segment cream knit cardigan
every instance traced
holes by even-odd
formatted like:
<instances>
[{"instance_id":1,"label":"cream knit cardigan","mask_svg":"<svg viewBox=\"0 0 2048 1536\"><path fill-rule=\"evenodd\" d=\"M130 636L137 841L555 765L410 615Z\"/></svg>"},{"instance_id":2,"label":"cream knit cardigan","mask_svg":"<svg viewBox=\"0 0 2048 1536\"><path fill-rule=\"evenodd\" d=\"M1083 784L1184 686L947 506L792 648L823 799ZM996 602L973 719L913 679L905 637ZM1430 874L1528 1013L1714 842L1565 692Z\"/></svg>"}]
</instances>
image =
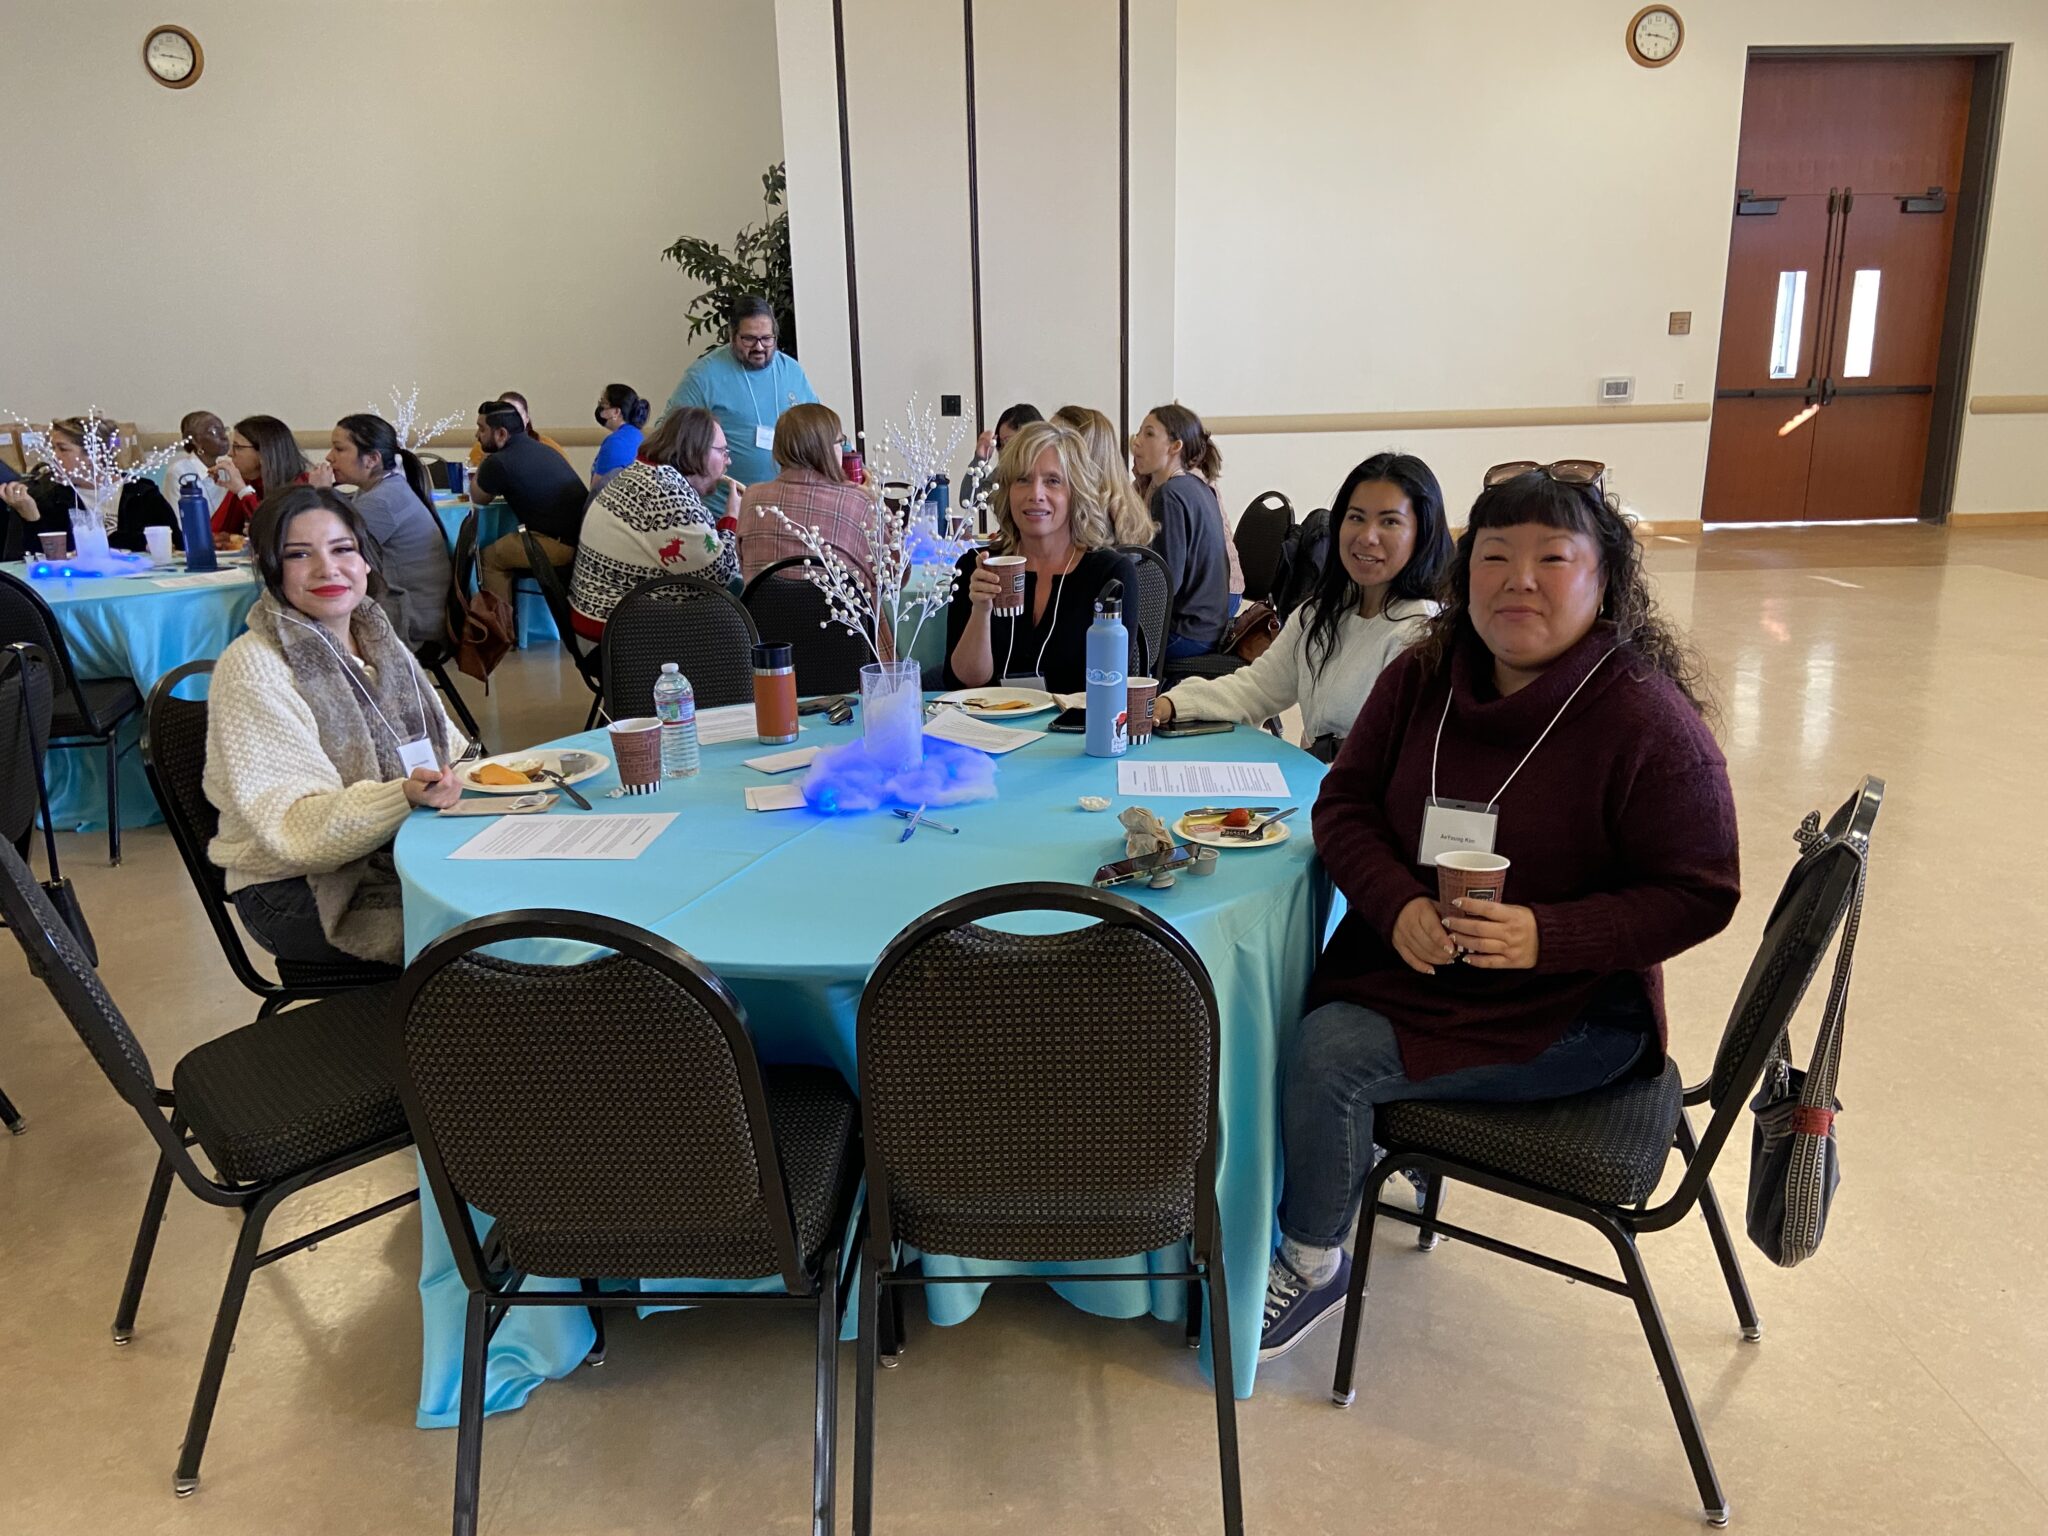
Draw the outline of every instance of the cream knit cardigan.
<instances>
[{"instance_id":1,"label":"cream knit cardigan","mask_svg":"<svg viewBox=\"0 0 2048 1536\"><path fill-rule=\"evenodd\" d=\"M403 959L402 921L396 903L383 910L352 911L336 923L326 922L330 905L346 906L366 863L390 844L411 810L401 780L346 782L322 746L313 708L298 689L286 657L273 635L250 630L231 643L219 658L210 681L204 792L219 813L219 829L208 855L225 873L227 890L296 877L311 878L332 942L360 958L396 962ZM450 763L464 750L464 739L451 725L430 680L420 676L421 694L443 732ZM351 873L347 891L323 891L320 877Z\"/></svg>"}]
</instances>

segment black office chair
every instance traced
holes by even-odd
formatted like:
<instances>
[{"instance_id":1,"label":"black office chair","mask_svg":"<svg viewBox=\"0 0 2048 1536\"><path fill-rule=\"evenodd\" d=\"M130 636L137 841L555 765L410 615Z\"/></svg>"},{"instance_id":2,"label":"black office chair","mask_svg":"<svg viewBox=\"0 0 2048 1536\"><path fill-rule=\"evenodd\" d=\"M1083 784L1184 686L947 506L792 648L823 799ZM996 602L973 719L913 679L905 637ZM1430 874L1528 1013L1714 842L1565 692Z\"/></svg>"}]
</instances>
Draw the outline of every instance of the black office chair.
<instances>
[{"instance_id":1,"label":"black office chair","mask_svg":"<svg viewBox=\"0 0 2048 1536\"><path fill-rule=\"evenodd\" d=\"M585 641L575 629L568 594L559 569L552 563L532 532L522 525L519 531L529 562L530 573L539 589L563 644L580 678L591 691L592 698L584 729L591 729L598 723L603 698L602 645Z\"/></svg>"},{"instance_id":2,"label":"black office chair","mask_svg":"<svg viewBox=\"0 0 2048 1536\"><path fill-rule=\"evenodd\" d=\"M258 1017L265 1017L292 1003L330 996L396 980L399 968L361 960L345 964L274 960L279 979L271 980L256 968L235 922L224 873L212 862L207 850L218 830L219 814L203 791L208 709L205 698L177 698L178 689L192 679L211 677L214 661L189 662L163 677L151 691L145 713L142 753L147 780L234 977L262 1001Z\"/></svg>"},{"instance_id":3,"label":"black office chair","mask_svg":"<svg viewBox=\"0 0 2048 1536\"><path fill-rule=\"evenodd\" d=\"M595 1277L781 1278L780 1292L661 1290L661 1306L799 1306L815 1311L813 1532L830 1533L833 1521L838 1337L848 1283L841 1260L861 1177L856 1100L836 1072L824 1068L759 1066L740 1005L717 977L673 944L609 917L526 910L470 921L430 945L405 972L388 1028L408 1119L468 1297L461 1382L453 1530L460 1536L476 1531L488 1339L512 1306L588 1307L603 1351L602 1308L646 1304L638 1290L599 1290ZM597 947L599 957L564 965L519 964L481 954L484 946L535 938ZM526 1275L577 1279L576 1291L522 1292ZM494 1218L488 1241L479 1238L471 1206Z\"/></svg>"},{"instance_id":4,"label":"black office chair","mask_svg":"<svg viewBox=\"0 0 2048 1536\"><path fill-rule=\"evenodd\" d=\"M803 556L778 561L760 571L745 587L741 599L759 634L772 641L786 641L793 646L797 691L802 697L859 692L861 668L874 659L863 636L829 620L830 607L824 592L801 573L820 564L814 557Z\"/></svg>"},{"instance_id":5,"label":"black office chair","mask_svg":"<svg viewBox=\"0 0 2048 1536\"><path fill-rule=\"evenodd\" d=\"M111 865L120 863L119 737L123 725L142 708L142 697L133 678L80 679L72 662L63 634L51 609L32 585L11 573L0 571L0 644L19 640L41 647L56 668L56 688L50 747L61 749L97 746L105 752L109 858Z\"/></svg>"},{"instance_id":6,"label":"black office chair","mask_svg":"<svg viewBox=\"0 0 2048 1536\"><path fill-rule=\"evenodd\" d=\"M674 662L691 684L697 709L708 709L750 702L753 697L752 647L760 636L750 612L725 587L690 576L660 576L642 582L621 598L607 621L602 655L603 705L610 719L641 717L653 714L652 693L663 663Z\"/></svg>"},{"instance_id":7,"label":"black office chair","mask_svg":"<svg viewBox=\"0 0 2048 1536\"><path fill-rule=\"evenodd\" d=\"M1245 584L1243 595L1245 601L1271 601L1285 539L1295 520L1291 501L1280 491L1267 491L1254 498L1241 515L1233 534L1233 540Z\"/></svg>"},{"instance_id":8,"label":"black office chair","mask_svg":"<svg viewBox=\"0 0 2048 1536\"><path fill-rule=\"evenodd\" d=\"M56 874L54 840L48 825L42 776L43 745L49 738L53 707L51 670L48 657L38 646L17 642L0 648L0 838L27 861L32 831L42 821L53 878ZM12 1135L24 1134L28 1125L14 1104L0 1091L0 1122Z\"/></svg>"},{"instance_id":9,"label":"black office chair","mask_svg":"<svg viewBox=\"0 0 2048 1536\"><path fill-rule=\"evenodd\" d=\"M1866 777L1822 832L1814 814L1798 835L1803 850L1778 897L1720 1043L1710 1079L1687 1090L1674 1063L1582 1096L1525 1104L1420 1101L1387 1105L1375 1120L1375 1136L1388 1152L1369 1173L1332 1392L1339 1405L1349 1405L1376 1216L1417 1225L1427 1247L1440 1232L1633 1301L1688 1456L1708 1522L1726 1525L1730 1512L1637 1245L1639 1235L1673 1228L1698 1207L1712 1240L1745 1340L1761 1338L1761 1326L1710 1182L1710 1173L1837 932L1860 904L1872 828L1884 794L1883 781ZM1584 1222L1609 1241L1622 1271L1620 1280L1441 1220L1441 1189L1447 1177ZM1420 1175L1428 1187L1423 1211L1377 1200L1381 1185L1396 1171ZM1686 1167L1669 1197L1650 1205L1674 1145ZM1685 1109L1710 1103L1713 1115L1697 1140ZM1848 985L1844 967L1835 986Z\"/></svg>"},{"instance_id":10,"label":"black office chair","mask_svg":"<svg viewBox=\"0 0 2048 1536\"><path fill-rule=\"evenodd\" d=\"M41 978L117 1092L140 1117L160 1150L112 1331L116 1346L129 1343L173 1176L207 1205L236 1211L243 1218L174 1477L173 1490L181 1498L197 1490L203 1453L250 1277L255 1270L417 1200L416 1188L265 1250L261 1243L268 1218L290 1196L410 1145L399 1098L380 1050L379 1026L390 1001L390 988L358 990L235 1029L194 1048L174 1066L171 1090L158 1089L147 1055L74 939L12 846L0 845L0 909L24 949L31 973ZM203 1172L190 1152L196 1145L215 1171Z\"/></svg>"},{"instance_id":11,"label":"black office chair","mask_svg":"<svg viewBox=\"0 0 2048 1536\"><path fill-rule=\"evenodd\" d=\"M1187 942L1159 918L1118 895L1054 883L1022 883L985 890L944 904L910 924L884 951L862 997L856 1030L869 1211L860 1285L860 1359L856 1416L855 1531L864 1536L872 1524L876 1368L883 1348L882 1295L937 1282L905 1269L898 1246L1004 1264L1105 1260L1190 1241L1191 1266L1166 1278L1207 1282L1225 1531L1242 1532L1228 1305L1216 1202L1218 1006L1206 968ZM1095 919L1085 927L1051 935L1009 933L983 926L989 917L1052 911ZM1047 1274L1007 1269L975 1273L973 1283L1130 1283L1129 1274L1090 1272ZM1114 1027L1107 1027L1100 978L1115 975Z\"/></svg>"}]
</instances>

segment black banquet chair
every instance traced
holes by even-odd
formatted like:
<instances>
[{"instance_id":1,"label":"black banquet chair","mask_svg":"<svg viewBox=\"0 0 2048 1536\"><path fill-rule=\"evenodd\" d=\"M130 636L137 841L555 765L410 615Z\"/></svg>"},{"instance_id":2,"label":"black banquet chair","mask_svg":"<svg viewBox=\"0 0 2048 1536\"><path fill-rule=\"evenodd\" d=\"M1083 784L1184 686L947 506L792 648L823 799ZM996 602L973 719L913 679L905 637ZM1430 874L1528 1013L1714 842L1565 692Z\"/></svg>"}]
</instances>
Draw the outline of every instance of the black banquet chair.
<instances>
[{"instance_id":1,"label":"black banquet chair","mask_svg":"<svg viewBox=\"0 0 2048 1536\"><path fill-rule=\"evenodd\" d=\"M120 864L119 768L121 728L142 708L142 697L132 678L80 679L73 663L61 629L50 607L29 583L11 573L0 571L0 644L19 641L39 646L51 659L55 668L55 701L49 746L60 749L97 748L104 752L107 793L109 863Z\"/></svg>"},{"instance_id":2,"label":"black banquet chair","mask_svg":"<svg viewBox=\"0 0 2048 1536\"><path fill-rule=\"evenodd\" d=\"M741 601L752 618L758 634L770 641L791 643L793 650L798 695L858 694L861 667L873 659L863 636L829 620L830 608L825 593L802 573L818 564L814 557L800 556L772 563L746 584Z\"/></svg>"},{"instance_id":3,"label":"black banquet chair","mask_svg":"<svg viewBox=\"0 0 2048 1536\"><path fill-rule=\"evenodd\" d=\"M1272 600L1285 538L1295 521L1291 501L1281 492L1274 490L1261 493L1243 510L1232 536L1245 582L1243 597L1246 602Z\"/></svg>"},{"instance_id":4,"label":"black banquet chair","mask_svg":"<svg viewBox=\"0 0 2048 1536\"><path fill-rule=\"evenodd\" d=\"M904 1268L900 1248L1015 1265L1109 1260L1189 1241L1191 1267L1149 1279L1206 1281L1225 1530L1243 1530L1227 1295L1216 1202L1218 1006L1207 970L1188 943L1157 916L1115 894L1055 883L1019 883L960 897L918 918L889 944L864 990L856 1026L868 1207L860 1290L860 1345L854 1485L855 1532L864 1536L872 1524L877 1367L882 1349L882 1296L904 1287L943 1283ZM1050 936L1015 934L984 926L985 919L1054 912L1093 920ZM1130 1274L1077 1271L1055 1275L996 1269L962 1277L973 1282L1129 1282ZM1104 974L1119 978L1112 1026L1098 982Z\"/></svg>"},{"instance_id":5,"label":"black banquet chair","mask_svg":"<svg viewBox=\"0 0 2048 1536\"><path fill-rule=\"evenodd\" d=\"M48 740L53 707L51 671L48 658L40 648L20 641L0 648L0 839L27 860L32 832L41 819L46 839L50 836L43 805L43 744ZM0 1122L12 1135L24 1134L27 1122L4 1093L0 1091Z\"/></svg>"},{"instance_id":6,"label":"black banquet chair","mask_svg":"<svg viewBox=\"0 0 2048 1536\"><path fill-rule=\"evenodd\" d=\"M1163 559L1151 547L1143 545L1118 546L1119 552L1130 557L1137 567L1137 591L1127 595L1124 611L1126 626L1143 640L1136 659L1139 675L1160 676L1154 669L1164 666L1165 646L1170 630L1172 592L1170 575Z\"/></svg>"},{"instance_id":7,"label":"black banquet chair","mask_svg":"<svg viewBox=\"0 0 2048 1536\"><path fill-rule=\"evenodd\" d=\"M262 1237L272 1212L292 1196L410 1145L403 1112L380 1047L379 1024L390 1001L390 987L352 992L229 1031L195 1048L176 1063L169 1091L158 1087L146 1052L56 912L12 846L0 846L0 907L29 960L115 1089L136 1112L160 1151L111 1333L116 1346L129 1344L173 1177L203 1203L239 1213L241 1225L176 1468L172 1489L181 1498L197 1490L205 1444L252 1272L410 1203L418 1198L415 1188L266 1249ZM195 1146L213 1168L209 1175L192 1156Z\"/></svg>"},{"instance_id":8,"label":"black banquet chair","mask_svg":"<svg viewBox=\"0 0 2048 1536\"><path fill-rule=\"evenodd\" d=\"M464 1536L477 1530L487 1344L511 1306L588 1307L603 1351L602 1307L635 1307L651 1299L634 1289L599 1290L597 1277L781 1278L780 1291L661 1290L661 1305L809 1308L815 1313L813 1532L829 1533L833 1525L838 1336L847 1294L842 1257L859 1185L858 1106L837 1072L818 1067L758 1065L741 1007L718 978L673 944L613 919L588 914L526 911L475 919L424 949L401 980L388 1034L406 1113L468 1297L461 1382L453 1531ZM522 964L482 954L484 947L534 938L594 946L606 954L563 965ZM527 1275L577 1279L575 1291L523 1292ZM471 1206L494 1218L487 1241L479 1237Z\"/></svg>"},{"instance_id":9,"label":"black banquet chair","mask_svg":"<svg viewBox=\"0 0 2048 1536\"><path fill-rule=\"evenodd\" d=\"M1761 1338L1761 1327L1709 1177L1839 928L1847 946L1861 902L1871 834L1884 792L1883 781L1866 777L1823 830L1815 813L1799 831L1802 852L1778 896L1720 1042L1708 1081L1685 1089L1675 1063L1586 1095L1528 1104L1417 1101L1388 1105L1376 1120L1375 1135L1388 1151L1369 1174L1332 1392L1338 1405L1349 1406L1376 1216L1419 1226L1426 1247L1438 1232L1633 1301L1689 1459L1708 1523L1725 1526L1730 1511L1638 1247L1638 1236L1671 1229L1699 1208L1717 1254L1744 1340ZM1622 1274L1619 1279L1441 1220L1441 1188L1446 1177L1574 1219L1593 1227L1612 1247ZM1382 1183L1401 1170L1427 1182L1422 1212L1376 1199ZM1683 1174L1665 1200L1651 1204L1674 1146L1685 1164ZM1696 1138L1685 1107L1703 1103L1713 1110L1704 1132ZM1837 970L1835 987L1846 994L1847 963Z\"/></svg>"},{"instance_id":10,"label":"black banquet chair","mask_svg":"<svg viewBox=\"0 0 2048 1536\"><path fill-rule=\"evenodd\" d=\"M584 728L591 729L598 723L602 701L601 646L582 639L574 627L570 603L560 570L551 562L533 534L522 525L519 531L529 562L531 576L539 590L564 647L580 679L593 695ZM461 569L463 545L474 548L476 512L470 513L458 541L457 569Z\"/></svg>"},{"instance_id":11,"label":"black banquet chair","mask_svg":"<svg viewBox=\"0 0 2048 1536\"><path fill-rule=\"evenodd\" d=\"M691 685L698 710L752 702L753 694L752 647L759 639L759 631L747 608L722 586L691 576L662 576L643 581L622 597L607 621L602 651L603 707L612 720L652 715L652 692L663 663L674 661Z\"/></svg>"},{"instance_id":12,"label":"black banquet chair","mask_svg":"<svg viewBox=\"0 0 2048 1536\"><path fill-rule=\"evenodd\" d=\"M207 849L218 830L219 815L203 791L208 709L205 698L179 698L179 689L196 679L210 678L215 663L205 659L185 664L162 677L151 691L146 707L142 751L146 777L233 976L261 1001L260 1018L289 1004L395 980L399 968L361 960L347 964L274 960L278 979L267 978L254 964L235 921L224 873L210 859Z\"/></svg>"}]
</instances>

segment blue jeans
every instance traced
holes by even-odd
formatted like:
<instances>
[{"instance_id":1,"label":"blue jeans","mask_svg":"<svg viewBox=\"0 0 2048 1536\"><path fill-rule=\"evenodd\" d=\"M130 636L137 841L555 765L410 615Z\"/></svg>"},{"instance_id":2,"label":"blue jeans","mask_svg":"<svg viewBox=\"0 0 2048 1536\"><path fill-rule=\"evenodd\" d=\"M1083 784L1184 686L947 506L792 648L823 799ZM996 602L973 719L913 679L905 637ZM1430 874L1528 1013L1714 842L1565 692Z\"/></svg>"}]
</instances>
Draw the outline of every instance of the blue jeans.
<instances>
[{"instance_id":1,"label":"blue jeans","mask_svg":"<svg viewBox=\"0 0 2048 1536\"><path fill-rule=\"evenodd\" d=\"M1333 1002L1314 1010L1300 1024L1283 1067L1282 1112L1285 1178L1280 1224L1285 1235L1308 1247L1329 1248L1342 1244L1357 1216L1372 1156L1374 1107L1379 1104L1410 1100L1535 1101L1585 1093L1620 1078L1638 1061L1648 1041L1646 1011L1640 1023L1580 1019L1558 1041L1530 1061L1465 1068L1414 1082L1406 1076L1391 1022L1381 1014L1356 1004Z\"/></svg>"},{"instance_id":2,"label":"blue jeans","mask_svg":"<svg viewBox=\"0 0 2048 1536\"><path fill-rule=\"evenodd\" d=\"M234 892L231 898L246 930L273 957L298 963L362 964L357 958L339 950L326 937L308 881L303 876L244 887Z\"/></svg>"},{"instance_id":3,"label":"blue jeans","mask_svg":"<svg viewBox=\"0 0 2048 1536\"><path fill-rule=\"evenodd\" d=\"M1190 636L1175 635L1168 638L1165 648L1165 656L1169 659L1180 659L1211 654L1214 650L1214 644L1203 642Z\"/></svg>"}]
</instances>

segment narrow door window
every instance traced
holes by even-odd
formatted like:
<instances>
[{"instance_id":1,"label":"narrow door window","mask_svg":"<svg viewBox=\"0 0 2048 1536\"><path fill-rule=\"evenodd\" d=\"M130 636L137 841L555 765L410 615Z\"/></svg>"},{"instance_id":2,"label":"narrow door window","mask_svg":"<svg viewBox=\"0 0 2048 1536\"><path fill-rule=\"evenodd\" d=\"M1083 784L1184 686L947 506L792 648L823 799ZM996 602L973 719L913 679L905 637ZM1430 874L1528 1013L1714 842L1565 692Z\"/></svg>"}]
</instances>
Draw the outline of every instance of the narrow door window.
<instances>
[{"instance_id":1,"label":"narrow door window","mask_svg":"<svg viewBox=\"0 0 2048 1536\"><path fill-rule=\"evenodd\" d=\"M1806 270L1780 271L1773 325L1769 376L1773 379L1790 379L1798 376L1807 274Z\"/></svg>"}]
</instances>

